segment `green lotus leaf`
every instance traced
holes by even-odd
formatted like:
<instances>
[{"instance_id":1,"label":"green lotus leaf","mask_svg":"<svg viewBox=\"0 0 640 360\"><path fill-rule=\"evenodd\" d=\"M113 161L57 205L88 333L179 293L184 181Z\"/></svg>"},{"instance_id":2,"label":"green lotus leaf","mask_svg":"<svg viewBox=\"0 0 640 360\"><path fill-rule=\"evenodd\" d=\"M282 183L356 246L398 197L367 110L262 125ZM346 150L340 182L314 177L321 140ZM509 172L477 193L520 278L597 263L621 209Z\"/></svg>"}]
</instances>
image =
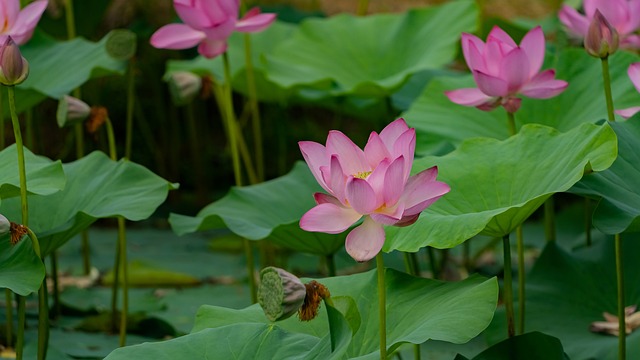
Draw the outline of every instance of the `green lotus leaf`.
<instances>
[{"instance_id":1,"label":"green lotus leaf","mask_svg":"<svg viewBox=\"0 0 640 360\"><path fill-rule=\"evenodd\" d=\"M29 42L21 47L22 54L29 62L30 74L25 82L16 87L16 105L19 113L35 105L48 97L58 99L79 87L90 79L108 75L123 74L126 68L126 62L118 60L110 56L106 49L106 44L110 37L110 33L96 43L81 38L77 38L69 41L58 41L41 32L37 31ZM5 114L8 114L8 107L5 107Z\"/></svg>"},{"instance_id":2,"label":"green lotus leaf","mask_svg":"<svg viewBox=\"0 0 640 360\"><path fill-rule=\"evenodd\" d=\"M478 11L474 2L464 0L424 9L414 9L402 14L379 14L363 17L341 14L325 19L311 19L303 21L290 39L282 43L267 57L266 72L269 79L286 88L297 86L310 86L331 91L334 95L387 96L399 88L411 74L428 69L437 69L451 62L458 51L460 33L466 31L471 32L475 30Z\"/></svg>"},{"instance_id":3,"label":"green lotus leaf","mask_svg":"<svg viewBox=\"0 0 640 360\"><path fill-rule=\"evenodd\" d=\"M29 194L47 195L52 194L61 190L65 187L66 180L62 165L60 161L53 161L45 157L35 155L25 148L25 166L27 182L27 189ZM0 151L0 199L6 199L10 197L18 197L20 194L20 183L19 178L17 148L15 144ZM21 216L8 218L17 222Z\"/></svg>"},{"instance_id":4,"label":"green lotus leaf","mask_svg":"<svg viewBox=\"0 0 640 360\"><path fill-rule=\"evenodd\" d=\"M603 312L617 315L617 291L615 267L614 241L610 238L590 246L570 253L555 242L549 242L527 276L525 330L541 332L559 338L567 354L571 360L617 360L618 337L590 331L591 322L604 321ZM640 304L640 273L637 266L637 255L640 251L640 238L634 233L623 237L623 260L625 288L625 302L626 306ZM497 342L506 337L506 316L498 313L486 333L489 343ZM640 358L640 331L636 330L626 337L627 359Z\"/></svg>"},{"instance_id":5,"label":"green lotus leaf","mask_svg":"<svg viewBox=\"0 0 640 360\"><path fill-rule=\"evenodd\" d=\"M180 287L197 285L201 283L200 279L188 274L165 269L140 261L133 261L128 264L128 279L130 286L147 287L171 287L176 286ZM113 269L111 270L102 277L102 283L106 285L113 285L114 275ZM122 279L121 272L119 278Z\"/></svg>"},{"instance_id":6,"label":"green lotus leaf","mask_svg":"<svg viewBox=\"0 0 640 360\"><path fill-rule=\"evenodd\" d=\"M251 57L254 70L256 86L256 95L260 101L284 101L291 95L291 90L286 90L266 78L263 59L266 55L271 53L277 44L289 38L296 26L282 21L276 21L264 31L250 35L251 43ZM203 76L210 76L220 83L224 83L224 71L222 57L217 57L213 59L208 59L202 56L189 60L171 60L167 62L167 69L163 79L167 80L173 72L186 71ZM234 89L244 94L248 94L245 54L245 34L236 32L229 37L227 54L228 53L232 79L232 85Z\"/></svg>"},{"instance_id":7,"label":"green lotus leaf","mask_svg":"<svg viewBox=\"0 0 640 360\"><path fill-rule=\"evenodd\" d=\"M444 91L468 87L477 87L471 75L452 77L444 77L431 81L419 97L403 115L410 126L415 127L419 141L417 151L421 153L429 153L444 141L456 145L469 137L489 137L504 139L509 137L506 112L502 108L487 112L453 103L444 95ZM549 57L544 68L554 67L556 71L556 78L568 81L569 85L563 93L551 99L534 99L523 97L522 106L515 115L517 128L529 123L538 123L553 127L565 132L585 122L592 123L607 117L607 113L602 82L602 74L600 61L590 56L582 49L570 49L558 54L557 63ZM640 97L627 76L627 68L630 63L640 61L637 55L619 51L609 59L612 93L617 109L640 105Z\"/></svg>"},{"instance_id":8,"label":"green lotus leaf","mask_svg":"<svg viewBox=\"0 0 640 360\"><path fill-rule=\"evenodd\" d=\"M301 216L315 205L313 194L322 190L304 162L297 162L289 174L261 184L238 188L232 188L226 196L202 209L195 217L171 214L169 220L174 231L179 235L205 230L227 228L239 236L252 240L268 239L279 245L302 252L324 255L334 254L342 245L346 234L336 236L322 233L311 233L301 230L298 223Z\"/></svg>"},{"instance_id":9,"label":"green lotus leaf","mask_svg":"<svg viewBox=\"0 0 640 360\"><path fill-rule=\"evenodd\" d=\"M122 216L128 220L137 221L148 218L166 198L169 190L176 187L142 166L125 160L116 162L109 159L104 153L96 151L79 160L63 165L68 180L64 190L50 196L29 196L29 226L38 235L43 257L58 248L99 218ZM18 197L3 201L0 211L8 217L19 216L20 207Z\"/></svg>"},{"instance_id":10,"label":"green lotus leaf","mask_svg":"<svg viewBox=\"0 0 640 360\"><path fill-rule=\"evenodd\" d=\"M336 341L333 352L331 340L328 335L321 339L312 335L288 332L280 328L277 324L255 323L239 323L222 327L207 329L164 342L136 345L115 350L104 360L134 359L152 359L156 360L191 359L213 360L218 359L254 359L258 360L285 359L290 359L294 358L323 360L342 359L345 351L351 339L351 332L348 325L340 312L333 308L329 308L329 315L332 325L332 334Z\"/></svg>"},{"instance_id":11,"label":"green lotus leaf","mask_svg":"<svg viewBox=\"0 0 640 360\"><path fill-rule=\"evenodd\" d=\"M602 199L598 204L593 215L593 225L605 234L616 234L624 232L635 232L640 231L640 191L637 186L640 182L640 142L640 128L639 117L634 117L628 121L611 123L610 125L614 130L618 138L619 153L618 157L611 167L604 171L587 176L574 186L571 191L580 194L598 197Z\"/></svg>"},{"instance_id":12,"label":"green lotus leaf","mask_svg":"<svg viewBox=\"0 0 640 360\"><path fill-rule=\"evenodd\" d=\"M45 268L42 262L34 252L31 241L28 237L24 237L19 243L11 246L9 234L0 237L0 268L0 288L7 288L20 295L25 296L33 292L37 292L42 284L45 274Z\"/></svg>"},{"instance_id":13,"label":"green lotus leaf","mask_svg":"<svg viewBox=\"0 0 640 360\"><path fill-rule=\"evenodd\" d=\"M564 133L543 125L530 124L523 127L518 134L504 141L488 138L475 138L463 142L457 150L442 157L426 157L415 161L413 167L414 172L437 165L439 172L438 179L450 185L451 191L426 210L415 224L404 228L388 227L384 251L398 250L414 252L427 245L439 248L451 248L478 234L500 237L510 233L523 222L552 194L565 191L581 179L585 171L602 171L612 164L617 154L617 145L615 133L609 125L584 124Z\"/></svg>"},{"instance_id":14,"label":"green lotus leaf","mask_svg":"<svg viewBox=\"0 0 640 360\"><path fill-rule=\"evenodd\" d=\"M390 351L407 342L419 344L431 339L459 343L464 343L476 336L485 328L493 316L496 307L498 288L496 278L488 279L475 276L459 282L450 283L415 277L388 268L385 273L385 280L387 287L387 345ZM378 306L376 270L365 273L317 280L329 289L332 296L347 296L354 299L360 314L360 319L351 317L352 327L356 330L347 351L348 358L363 356L379 357L378 318ZM197 315L193 332L197 333L208 328L222 328L235 323L255 323L264 324L269 323L258 304L241 310L234 310L206 305L201 307ZM276 324L284 330L323 338L328 332L325 310L321 307L318 317L310 322L302 322L295 318L290 318Z\"/></svg>"},{"instance_id":15,"label":"green lotus leaf","mask_svg":"<svg viewBox=\"0 0 640 360\"><path fill-rule=\"evenodd\" d=\"M472 360L509 360L513 359L524 360L537 360L541 359L556 360L569 360L564 351L561 343L557 338L538 332L532 332L513 337L496 344L474 357ZM459 360L466 359L459 355L454 360Z\"/></svg>"}]
</instances>

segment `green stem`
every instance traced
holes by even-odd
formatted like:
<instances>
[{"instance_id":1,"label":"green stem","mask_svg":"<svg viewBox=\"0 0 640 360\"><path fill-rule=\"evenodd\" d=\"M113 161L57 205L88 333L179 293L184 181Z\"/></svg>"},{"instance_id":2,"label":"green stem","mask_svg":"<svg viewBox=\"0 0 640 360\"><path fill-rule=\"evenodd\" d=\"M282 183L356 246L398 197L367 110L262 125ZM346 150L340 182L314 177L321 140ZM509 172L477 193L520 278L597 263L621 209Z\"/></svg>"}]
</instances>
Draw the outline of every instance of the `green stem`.
<instances>
[{"instance_id":1,"label":"green stem","mask_svg":"<svg viewBox=\"0 0 640 360\"><path fill-rule=\"evenodd\" d=\"M53 310L51 316L54 319L58 318L61 314L61 309L60 296L58 276L59 272L58 271L58 262L57 251L54 250L50 255L51 267L51 276L53 280Z\"/></svg>"},{"instance_id":2,"label":"green stem","mask_svg":"<svg viewBox=\"0 0 640 360\"><path fill-rule=\"evenodd\" d=\"M376 255L377 276L377 280L379 309L379 324L380 346L380 359L383 360L387 359L386 338L386 298L385 275L384 262L382 252L381 252Z\"/></svg>"},{"instance_id":3,"label":"green stem","mask_svg":"<svg viewBox=\"0 0 640 360\"><path fill-rule=\"evenodd\" d=\"M359 16L364 16L367 14L368 10L369 1L367 0L358 0L356 15Z\"/></svg>"},{"instance_id":4,"label":"green stem","mask_svg":"<svg viewBox=\"0 0 640 360\"><path fill-rule=\"evenodd\" d=\"M610 78L608 62L608 58L603 58L601 59L603 78L603 84L604 88L607 107L607 112L609 121L613 122L615 121L614 112L613 102L611 90L611 82Z\"/></svg>"},{"instance_id":5,"label":"green stem","mask_svg":"<svg viewBox=\"0 0 640 360\"><path fill-rule=\"evenodd\" d=\"M67 35L69 39L72 39L76 37L76 30L74 13L73 4L73 0L65 0L65 15Z\"/></svg>"},{"instance_id":6,"label":"green stem","mask_svg":"<svg viewBox=\"0 0 640 360\"><path fill-rule=\"evenodd\" d=\"M24 349L24 332L26 316L26 310L25 312L26 304L26 297L22 296L18 296L17 315L18 313L18 329L16 341L16 348L15 346L16 354L16 360L22 360L23 356Z\"/></svg>"},{"instance_id":7,"label":"green stem","mask_svg":"<svg viewBox=\"0 0 640 360\"><path fill-rule=\"evenodd\" d=\"M440 274L439 273L437 264L436 260L435 251L433 247L429 246L426 247L430 266L432 274L433 279L438 279Z\"/></svg>"},{"instance_id":8,"label":"green stem","mask_svg":"<svg viewBox=\"0 0 640 360\"><path fill-rule=\"evenodd\" d=\"M591 204L591 199L585 197L585 226L586 242L586 246L589 247L592 245L591 231L592 225Z\"/></svg>"},{"instance_id":9,"label":"green stem","mask_svg":"<svg viewBox=\"0 0 640 360\"><path fill-rule=\"evenodd\" d=\"M552 194L545 202L544 205L544 215L545 233L545 237L547 241L555 241L556 239L555 218L554 199Z\"/></svg>"},{"instance_id":10,"label":"green stem","mask_svg":"<svg viewBox=\"0 0 640 360\"><path fill-rule=\"evenodd\" d=\"M252 127L253 135L256 166L256 170L258 181L263 181L265 176L264 171L263 138L260 111L257 99L257 93L254 70L252 59L251 35L245 32L244 36L245 58L245 70L247 79L247 83L252 116Z\"/></svg>"},{"instance_id":11,"label":"green stem","mask_svg":"<svg viewBox=\"0 0 640 360\"><path fill-rule=\"evenodd\" d=\"M618 329L619 333L618 338L618 359L622 360L626 360L626 333L625 310L625 302L624 279L623 269L622 248L622 242L620 234L616 234L614 237L615 245L616 269L618 306Z\"/></svg>"},{"instance_id":12,"label":"green stem","mask_svg":"<svg viewBox=\"0 0 640 360\"><path fill-rule=\"evenodd\" d=\"M127 97L126 120L125 148L125 159L131 159L132 138L133 126L133 117L135 105L135 99L134 95L135 87L135 64L134 59L130 59L127 74Z\"/></svg>"},{"instance_id":13,"label":"green stem","mask_svg":"<svg viewBox=\"0 0 640 360\"><path fill-rule=\"evenodd\" d=\"M526 302L525 297L525 268L524 249L523 232L522 225L519 225L516 230L517 243L518 263L518 289L519 311L518 334L524 334L525 322L525 306Z\"/></svg>"},{"instance_id":14,"label":"green stem","mask_svg":"<svg viewBox=\"0 0 640 360\"><path fill-rule=\"evenodd\" d=\"M19 120L16 112L15 101L15 94L13 86L7 87L8 93L9 103L13 129L17 148L18 162L19 174L22 217L22 225L28 226L28 213L27 190L24 149Z\"/></svg>"},{"instance_id":15,"label":"green stem","mask_svg":"<svg viewBox=\"0 0 640 360\"><path fill-rule=\"evenodd\" d=\"M89 231L85 230L81 232L81 247L83 262L83 269L84 275L89 275L91 270L90 248L88 232Z\"/></svg>"},{"instance_id":16,"label":"green stem","mask_svg":"<svg viewBox=\"0 0 640 360\"><path fill-rule=\"evenodd\" d=\"M122 279L122 285L123 299L120 320L119 346L122 347L126 346L127 325L128 307L128 270L127 257L126 234L126 222L124 217L120 216L117 218L118 222L118 239L120 255L120 259Z\"/></svg>"},{"instance_id":17,"label":"green stem","mask_svg":"<svg viewBox=\"0 0 640 360\"><path fill-rule=\"evenodd\" d=\"M512 281L511 253L510 246L509 233L503 237L504 272L503 303L504 301L505 306L507 321L508 338L515 336L515 330L514 311L513 304Z\"/></svg>"},{"instance_id":18,"label":"green stem","mask_svg":"<svg viewBox=\"0 0 640 360\"><path fill-rule=\"evenodd\" d=\"M25 112L25 128L26 132L25 136L26 140L26 144L27 148L28 148L35 152L34 143L34 135L33 114L33 110L34 109L30 108Z\"/></svg>"},{"instance_id":19,"label":"green stem","mask_svg":"<svg viewBox=\"0 0 640 360\"><path fill-rule=\"evenodd\" d=\"M514 113L510 112L507 112L508 126L510 136L512 136L516 134L517 133L516 128L515 121L515 117Z\"/></svg>"},{"instance_id":20,"label":"green stem","mask_svg":"<svg viewBox=\"0 0 640 360\"><path fill-rule=\"evenodd\" d=\"M113 274L112 290L111 299L111 329L112 333L116 333L118 330L118 313L117 304L120 274L120 265L121 261L120 258L121 254L120 245L120 241L117 241L114 259Z\"/></svg>"},{"instance_id":21,"label":"green stem","mask_svg":"<svg viewBox=\"0 0 640 360\"><path fill-rule=\"evenodd\" d=\"M418 261L415 253L409 252L403 252L406 272L414 276L419 276L420 271ZM420 344L414 344L413 347L414 355L414 359L419 360L421 357L421 351Z\"/></svg>"},{"instance_id":22,"label":"green stem","mask_svg":"<svg viewBox=\"0 0 640 360\"><path fill-rule=\"evenodd\" d=\"M42 360L46 359L49 337L49 313L47 290L46 277L45 277L38 292L39 303L38 320L38 334L37 359ZM27 231L32 243L34 251L40 260L42 260L41 251L38 239L34 232L29 228L27 226Z\"/></svg>"},{"instance_id":23,"label":"green stem","mask_svg":"<svg viewBox=\"0 0 640 360\"><path fill-rule=\"evenodd\" d=\"M223 101L226 116L222 116L226 123L226 127L228 131L236 186L242 186L242 177L241 172L237 137L240 133L235 118L235 113L233 108L230 65L227 51L223 55L223 60L225 79L225 95ZM245 252L247 259L247 269L249 285L252 303L257 303L257 291L256 287L257 281L254 269L253 251L251 242L247 239L243 239Z\"/></svg>"},{"instance_id":24,"label":"green stem","mask_svg":"<svg viewBox=\"0 0 640 360\"><path fill-rule=\"evenodd\" d=\"M112 123L108 117L106 117L105 123L106 127L108 142L110 160L117 161L117 155L115 141L114 129L113 128Z\"/></svg>"},{"instance_id":25,"label":"green stem","mask_svg":"<svg viewBox=\"0 0 640 360\"><path fill-rule=\"evenodd\" d=\"M325 256L326 263L328 276L332 277L336 276L336 270L335 259L333 254L331 254Z\"/></svg>"},{"instance_id":26,"label":"green stem","mask_svg":"<svg viewBox=\"0 0 640 360\"><path fill-rule=\"evenodd\" d=\"M12 301L13 296L13 292L7 288L5 290L5 296L6 308L5 306L6 314L6 346L12 349L13 345L13 299Z\"/></svg>"},{"instance_id":27,"label":"green stem","mask_svg":"<svg viewBox=\"0 0 640 360\"><path fill-rule=\"evenodd\" d=\"M471 253L470 242L466 240L463 244L463 265L467 272L471 272Z\"/></svg>"}]
</instances>

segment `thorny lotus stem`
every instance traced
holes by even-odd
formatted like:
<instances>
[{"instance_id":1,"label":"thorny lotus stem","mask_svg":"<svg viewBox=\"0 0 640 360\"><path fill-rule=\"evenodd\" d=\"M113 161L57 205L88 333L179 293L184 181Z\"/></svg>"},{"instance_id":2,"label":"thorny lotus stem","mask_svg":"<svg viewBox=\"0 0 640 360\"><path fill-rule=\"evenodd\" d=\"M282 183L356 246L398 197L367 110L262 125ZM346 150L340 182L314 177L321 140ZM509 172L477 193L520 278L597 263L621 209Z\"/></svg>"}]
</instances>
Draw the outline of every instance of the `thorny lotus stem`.
<instances>
[{"instance_id":1,"label":"thorny lotus stem","mask_svg":"<svg viewBox=\"0 0 640 360\"><path fill-rule=\"evenodd\" d=\"M336 270L335 259L333 254L330 254L325 256L325 261L327 269L327 273L329 277L333 277L336 276Z\"/></svg>"},{"instance_id":2,"label":"thorny lotus stem","mask_svg":"<svg viewBox=\"0 0 640 360\"><path fill-rule=\"evenodd\" d=\"M126 234L126 222L124 217L120 216L117 218L118 222L118 230L119 256L121 268L123 299L120 320L119 346L121 347L126 346L127 325L128 307L128 272L127 257ZM114 282L118 282L119 279L114 278Z\"/></svg>"},{"instance_id":3,"label":"thorny lotus stem","mask_svg":"<svg viewBox=\"0 0 640 360\"><path fill-rule=\"evenodd\" d=\"M515 117L514 113L510 112L507 112L508 127L510 136L512 136L516 134L517 133L515 123Z\"/></svg>"},{"instance_id":4,"label":"thorny lotus stem","mask_svg":"<svg viewBox=\"0 0 640 360\"><path fill-rule=\"evenodd\" d=\"M429 246L426 247L430 266L432 274L433 279L438 279L439 277L439 273L437 263L436 261L435 250L433 247Z\"/></svg>"},{"instance_id":5,"label":"thorny lotus stem","mask_svg":"<svg viewBox=\"0 0 640 360\"><path fill-rule=\"evenodd\" d=\"M81 234L81 247L83 263L83 271L85 275L89 275L91 270L90 251L88 232L88 231L84 230Z\"/></svg>"},{"instance_id":6,"label":"thorny lotus stem","mask_svg":"<svg viewBox=\"0 0 640 360\"><path fill-rule=\"evenodd\" d=\"M618 359L622 360L626 360L626 338L625 305L624 277L623 274L622 243L620 234L616 234L614 237L615 246L616 268L618 304L618 332L619 330L618 339Z\"/></svg>"},{"instance_id":7,"label":"thorny lotus stem","mask_svg":"<svg viewBox=\"0 0 640 360\"><path fill-rule=\"evenodd\" d=\"M379 325L380 347L380 359L383 360L387 359L386 342L386 297L385 276L385 272L382 251L376 255L377 276L377 280L379 309Z\"/></svg>"},{"instance_id":8,"label":"thorny lotus stem","mask_svg":"<svg viewBox=\"0 0 640 360\"><path fill-rule=\"evenodd\" d=\"M609 70L608 62L608 58L603 58L601 59L603 78L603 84L604 88L607 107L607 112L609 121L613 122L615 121L614 112L613 102L611 90L611 84Z\"/></svg>"},{"instance_id":9,"label":"thorny lotus stem","mask_svg":"<svg viewBox=\"0 0 640 360\"><path fill-rule=\"evenodd\" d=\"M359 0L357 6L357 8L356 15L360 16L364 16L367 14L368 10L369 1L367 0Z\"/></svg>"},{"instance_id":10,"label":"thorny lotus stem","mask_svg":"<svg viewBox=\"0 0 640 360\"><path fill-rule=\"evenodd\" d=\"M223 59L225 79L225 86L224 107L226 116L223 116L228 131L236 186L242 186L242 181L237 141L236 135L240 134L239 129L236 124L235 115L233 108L232 94L230 66L227 51L223 55ZM253 247L248 239L243 239L244 248L247 259L247 270L251 299L252 303L257 303L257 298L256 279L253 256Z\"/></svg>"},{"instance_id":11,"label":"thorny lotus stem","mask_svg":"<svg viewBox=\"0 0 640 360\"><path fill-rule=\"evenodd\" d=\"M545 202L544 205L544 215L545 233L545 237L547 241L556 241L555 218L554 199L552 194Z\"/></svg>"},{"instance_id":12,"label":"thorny lotus stem","mask_svg":"<svg viewBox=\"0 0 640 360\"><path fill-rule=\"evenodd\" d=\"M107 132L108 144L110 160L117 161L117 156L114 131L112 124L109 117L106 117L105 123Z\"/></svg>"},{"instance_id":13,"label":"thorny lotus stem","mask_svg":"<svg viewBox=\"0 0 640 360\"><path fill-rule=\"evenodd\" d=\"M517 243L518 263L518 282L519 286L518 289L519 311L518 334L524 334L525 314L525 268L524 249L523 232L522 225L519 225L516 230Z\"/></svg>"},{"instance_id":14,"label":"thorny lotus stem","mask_svg":"<svg viewBox=\"0 0 640 360\"><path fill-rule=\"evenodd\" d=\"M49 326L48 301L46 280L46 276L45 276L38 292L39 303L38 320L38 335L37 358L39 360L45 360L48 347L49 333ZM30 237L34 251L40 260L42 260L41 251L38 239L34 232L28 227L27 228L28 236Z\"/></svg>"},{"instance_id":15,"label":"thorny lotus stem","mask_svg":"<svg viewBox=\"0 0 640 360\"><path fill-rule=\"evenodd\" d=\"M505 305L508 335L509 338L515 336L515 331L514 310L513 305L512 282L512 276L511 255L509 233L503 237L504 272L503 301Z\"/></svg>"},{"instance_id":16,"label":"thorny lotus stem","mask_svg":"<svg viewBox=\"0 0 640 360\"><path fill-rule=\"evenodd\" d=\"M133 127L133 118L135 103L135 61L132 57L129 61L126 77L127 75L127 97L126 120L125 145L125 159L131 159L132 137Z\"/></svg>"},{"instance_id":17,"label":"thorny lotus stem","mask_svg":"<svg viewBox=\"0 0 640 360\"><path fill-rule=\"evenodd\" d=\"M112 290L111 295L111 330L113 334L118 331L117 327L118 319L117 298L118 300L118 284L120 276L120 258L121 254L120 245L120 241L117 241L114 259L113 274Z\"/></svg>"},{"instance_id":18,"label":"thorny lotus stem","mask_svg":"<svg viewBox=\"0 0 640 360\"><path fill-rule=\"evenodd\" d=\"M256 165L256 170L258 181L263 181L265 176L264 171L263 138L260 111L257 99L257 93L255 79L255 74L252 59L251 35L248 33L244 33L245 67L249 97L249 102L251 107L252 121L252 127L254 142L255 159Z\"/></svg>"},{"instance_id":19,"label":"thorny lotus stem","mask_svg":"<svg viewBox=\"0 0 640 360\"><path fill-rule=\"evenodd\" d=\"M18 313L18 329L16 341L16 348L15 346L16 354L16 360L23 360L24 344L24 333L26 314L25 315L26 301L26 297L22 296L18 296L17 315Z\"/></svg>"},{"instance_id":20,"label":"thorny lotus stem","mask_svg":"<svg viewBox=\"0 0 640 360\"><path fill-rule=\"evenodd\" d=\"M586 242L586 246L589 247L592 245L591 230L592 226L591 207L591 199L585 197L584 201L585 209L585 226Z\"/></svg>"},{"instance_id":21,"label":"thorny lotus stem","mask_svg":"<svg viewBox=\"0 0 640 360\"><path fill-rule=\"evenodd\" d=\"M58 276L58 268L57 251L53 250L50 255L51 267L51 275L53 282L53 309L51 317L55 319L61 315L61 309L60 296Z\"/></svg>"}]
</instances>

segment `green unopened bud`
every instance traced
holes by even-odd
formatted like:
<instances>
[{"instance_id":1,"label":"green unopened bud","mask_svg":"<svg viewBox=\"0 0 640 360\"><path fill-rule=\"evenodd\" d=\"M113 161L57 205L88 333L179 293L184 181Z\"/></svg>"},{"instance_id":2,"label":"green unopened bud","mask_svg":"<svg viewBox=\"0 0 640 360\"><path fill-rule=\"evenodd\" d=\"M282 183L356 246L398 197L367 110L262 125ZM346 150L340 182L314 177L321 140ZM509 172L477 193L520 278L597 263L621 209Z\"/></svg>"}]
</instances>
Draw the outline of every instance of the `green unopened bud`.
<instances>
[{"instance_id":1,"label":"green unopened bud","mask_svg":"<svg viewBox=\"0 0 640 360\"><path fill-rule=\"evenodd\" d=\"M91 112L91 108L86 103L79 99L71 96L66 95L59 101L56 116L59 127L63 127L81 122L88 118Z\"/></svg>"},{"instance_id":2,"label":"green unopened bud","mask_svg":"<svg viewBox=\"0 0 640 360\"><path fill-rule=\"evenodd\" d=\"M306 293L305 285L295 276L281 269L273 267L267 267L260 272L261 280L258 292L258 301L262 308L267 318L271 321L276 321L285 319L296 313L301 307L305 299Z\"/></svg>"},{"instance_id":3,"label":"green unopened bud","mask_svg":"<svg viewBox=\"0 0 640 360\"><path fill-rule=\"evenodd\" d=\"M9 234L11 226L9 221L6 217L1 214L0 215L0 236L5 236L3 235Z\"/></svg>"},{"instance_id":4,"label":"green unopened bud","mask_svg":"<svg viewBox=\"0 0 640 360\"><path fill-rule=\"evenodd\" d=\"M185 105L192 101L200 92L202 88L202 79L201 77L190 72L179 71L171 74L168 79L170 93L175 105Z\"/></svg>"},{"instance_id":5,"label":"green unopened bud","mask_svg":"<svg viewBox=\"0 0 640 360\"><path fill-rule=\"evenodd\" d=\"M29 65L26 59L22 56L18 46L9 35L4 39L4 42L0 48L0 83L4 85L11 86L22 83L27 78L29 71Z\"/></svg>"},{"instance_id":6,"label":"green unopened bud","mask_svg":"<svg viewBox=\"0 0 640 360\"><path fill-rule=\"evenodd\" d=\"M601 13L597 9L587 31L584 43L586 51L591 55L598 58L604 59L616 52L619 46L619 35L617 31Z\"/></svg>"}]
</instances>

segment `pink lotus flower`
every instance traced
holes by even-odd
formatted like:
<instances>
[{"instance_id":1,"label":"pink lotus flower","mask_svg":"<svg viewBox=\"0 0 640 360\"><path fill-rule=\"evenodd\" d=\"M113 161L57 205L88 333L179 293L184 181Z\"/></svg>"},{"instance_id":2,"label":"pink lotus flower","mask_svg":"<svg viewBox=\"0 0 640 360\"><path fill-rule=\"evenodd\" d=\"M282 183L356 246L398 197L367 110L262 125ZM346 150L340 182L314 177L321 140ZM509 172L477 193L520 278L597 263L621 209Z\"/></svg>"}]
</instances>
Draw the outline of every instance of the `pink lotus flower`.
<instances>
[{"instance_id":1,"label":"pink lotus flower","mask_svg":"<svg viewBox=\"0 0 640 360\"><path fill-rule=\"evenodd\" d=\"M48 4L48 0L37 0L26 6L24 9L20 10L20 0L2 0L0 3L0 33L1 41L4 42L4 37L11 36L14 42L19 45L26 43L31 37L36 26Z\"/></svg>"},{"instance_id":2,"label":"pink lotus flower","mask_svg":"<svg viewBox=\"0 0 640 360\"><path fill-rule=\"evenodd\" d=\"M155 48L174 49L186 49L198 45L198 52L208 58L212 58L225 52L227 47L227 40L233 31L246 32L256 32L264 30L275 20L275 14L261 14L259 8L254 8L248 11L243 18L239 20L239 0L174 0L174 8L185 24L171 24L163 26L152 35L150 42Z\"/></svg>"},{"instance_id":3,"label":"pink lotus flower","mask_svg":"<svg viewBox=\"0 0 640 360\"><path fill-rule=\"evenodd\" d=\"M638 92L640 92L640 63L632 63L628 68L628 75ZM617 110L615 112L625 118L629 118L638 112L640 112L640 105L635 107L625 109Z\"/></svg>"},{"instance_id":4,"label":"pink lotus flower","mask_svg":"<svg viewBox=\"0 0 640 360\"><path fill-rule=\"evenodd\" d=\"M555 79L555 70L547 70L539 72L544 60L545 44L544 34L539 26L533 29L526 34L518 46L509 35L496 26L489 33L486 44L476 36L466 33L462 33L462 47L465 60L473 75L478 88L466 88L444 92L452 102L466 106L474 106L487 112L501 105L509 112L513 113L519 109L521 102L519 94L534 98L548 98L558 95L568 86L567 82Z\"/></svg>"},{"instance_id":5,"label":"pink lotus flower","mask_svg":"<svg viewBox=\"0 0 640 360\"><path fill-rule=\"evenodd\" d=\"M640 48L640 37L634 33L640 28L640 0L584 0L583 8L584 6L585 15L581 14L570 6L564 5L560 11L558 16L561 21L568 29L572 33L584 39L588 32L589 26L593 19L597 9L601 12L608 21L617 31L620 37L620 46L624 48Z\"/></svg>"},{"instance_id":6,"label":"pink lotus flower","mask_svg":"<svg viewBox=\"0 0 640 360\"><path fill-rule=\"evenodd\" d=\"M327 137L326 147L316 142L304 141L299 142L300 149L316 180L330 194L318 193L314 195L317 205L302 216L299 226L306 231L332 233L342 233L364 216L364 222L349 233L345 244L347 252L357 261L363 262L375 257L382 249L385 239L384 225L406 226L415 222L422 211L451 189L447 184L436 181L437 168L433 167L410 177L416 141L415 130L408 127L404 119L400 118L385 127L380 134L372 132L363 151L340 131L331 131Z\"/></svg>"}]
</instances>

